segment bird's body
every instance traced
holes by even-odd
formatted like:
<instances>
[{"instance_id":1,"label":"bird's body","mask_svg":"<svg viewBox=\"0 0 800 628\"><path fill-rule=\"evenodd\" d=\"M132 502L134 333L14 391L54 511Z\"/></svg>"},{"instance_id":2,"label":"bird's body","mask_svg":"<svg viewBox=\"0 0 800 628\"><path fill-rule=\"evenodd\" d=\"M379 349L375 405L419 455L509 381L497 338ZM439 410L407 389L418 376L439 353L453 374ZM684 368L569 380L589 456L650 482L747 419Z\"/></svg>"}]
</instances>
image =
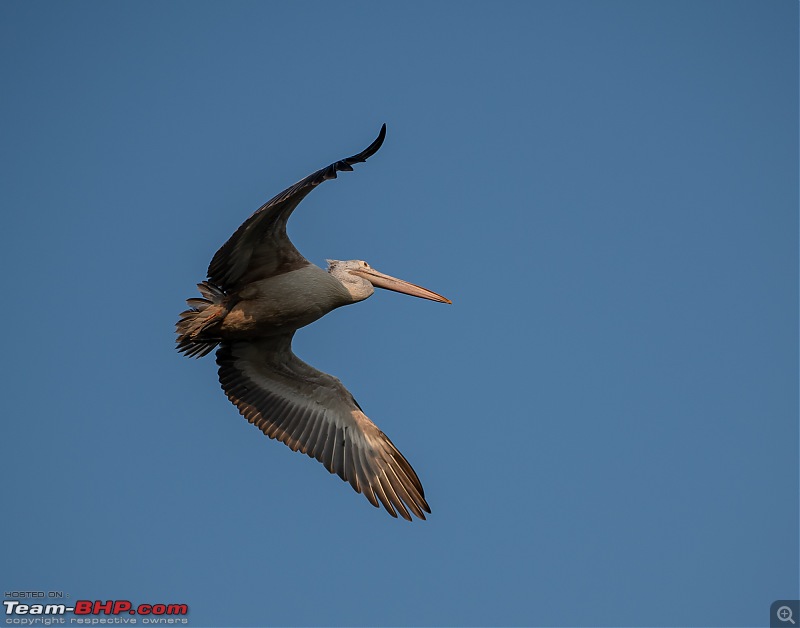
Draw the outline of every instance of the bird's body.
<instances>
[{"instance_id":1,"label":"bird's body","mask_svg":"<svg viewBox=\"0 0 800 628\"><path fill-rule=\"evenodd\" d=\"M361 153L317 171L278 195L255 212L216 253L209 267L208 280L197 285L203 297L186 300L189 306L177 324L178 350L189 356L202 356L217 348L220 381L224 391L245 418L271 437L322 462L331 473L336 473L377 507L380 502L391 515L411 519L409 511L422 519L430 511L417 475L388 438L367 417L338 379L319 371L299 360L290 349L294 332L339 307L366 299L379 287L441 302L451 301L428 290L378 272L363 261L330 261L327 272L309 262L296 250L286 235L286 221L301 200L317 185L376 153L385 136L385 124L377 140Z\"/></svg>"},{"instance_id":2,"label":"bird's body","mask_svg":"<svg viewBox=\"0 0 800 628\"><path fill-rule=\"evenodd\" d=\"M351 303L350 295L340 282L318 266L310 263L304 267L257 281L246 286L238 295L240 299L225 316L220 330L222 335L232 339L275 335L295 330L310 324L336 308Z\"/></svg>"}]
</instances>

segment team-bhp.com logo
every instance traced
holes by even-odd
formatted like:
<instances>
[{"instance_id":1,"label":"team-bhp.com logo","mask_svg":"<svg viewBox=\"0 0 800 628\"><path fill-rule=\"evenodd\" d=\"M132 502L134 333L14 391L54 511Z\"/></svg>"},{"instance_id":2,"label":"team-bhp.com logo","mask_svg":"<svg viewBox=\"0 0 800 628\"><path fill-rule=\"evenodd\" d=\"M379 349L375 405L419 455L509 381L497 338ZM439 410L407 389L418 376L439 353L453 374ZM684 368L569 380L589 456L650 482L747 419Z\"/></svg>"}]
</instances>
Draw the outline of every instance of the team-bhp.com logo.
<instances>
[{"instance_id":1,"label":"team-bhp.com logo","mask_svg":"<svg viewBox=\"0 0 800 628\"><path fill-rule=\"evenodd\" d=\"M27 604L14 600L4 600L6 616L13 615L15 619L22 620L22 616L31 616L25 618L33 620L36 615L41 618L59 616L71 613L79 617L70 618L70 623L90 624L109 623L136 623L136 620L111 622L97 616L119 616L132 615L145 617L141 623L163 624L187 623L185 618L177 619L188 614L188 604L139 604L135 606L128 600L113 600L105 601L78 600L71 607L64 604ZM7 618L5 623L23 624L46 623L42 621L11 621ZM65 623L63 619L57 623Z\"/></svg>"}]
</instances>

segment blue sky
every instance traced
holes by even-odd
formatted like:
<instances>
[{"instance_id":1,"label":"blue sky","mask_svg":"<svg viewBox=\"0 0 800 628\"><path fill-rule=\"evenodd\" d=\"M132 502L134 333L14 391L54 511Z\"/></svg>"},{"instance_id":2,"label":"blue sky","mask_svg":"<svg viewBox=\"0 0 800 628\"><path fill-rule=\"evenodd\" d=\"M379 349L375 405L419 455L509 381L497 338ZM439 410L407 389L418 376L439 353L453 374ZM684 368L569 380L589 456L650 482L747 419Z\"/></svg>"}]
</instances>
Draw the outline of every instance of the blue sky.
<instances>
[{"instance_id":1,"label":"blue sky","mask_svg":"<svg viewBox=\"0 0 800 628\"><path fill-rule=\"evenodd\" d=\"M2 590L61 590L75 598L188 603L193 626L322 625L763 626L772 600L798 596L798 3L777 1L435 3L425 4L217 2L109 3L3 2L0 6L2 166L5 362L2 399L4 496ZM290 221L290 237L309 260L357 259L451 297L450 307L384 292L358 305L338 310L296 335L295 351L310 364L338 376L415 466L433 511L427 522L393 520L316 463L266 438L241 418L220 390L212 357L190 362L174 351L174 322L217 249L258 205L313 170L363 149L387 122L384 148L367 163L312 192Z\"/></svg>"}]
</instances>

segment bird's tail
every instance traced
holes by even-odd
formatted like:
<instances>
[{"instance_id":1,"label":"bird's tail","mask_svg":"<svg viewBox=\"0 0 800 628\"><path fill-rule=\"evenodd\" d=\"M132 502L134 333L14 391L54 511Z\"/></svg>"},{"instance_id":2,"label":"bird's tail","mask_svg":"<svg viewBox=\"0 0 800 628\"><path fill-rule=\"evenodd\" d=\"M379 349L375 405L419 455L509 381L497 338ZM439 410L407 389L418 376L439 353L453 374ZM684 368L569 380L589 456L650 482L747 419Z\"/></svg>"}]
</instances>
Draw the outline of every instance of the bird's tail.
<instances>
[{"instance_id":1,"label":"bird's tail","mask_svg":"<svg viewBox=\"0 0 800 628\"><path fill-rule=\"evenodd\" d=\"M186 299L189 309L180 314L180 319L176 324L177 342L177 350L189 357L201 357L206 355L216 347L222 339L214 334L215 328L221 323L227 313L226 301L227 297L221 289L206 281L196 284L203 297Z\"/></svg>"}]
</instances>

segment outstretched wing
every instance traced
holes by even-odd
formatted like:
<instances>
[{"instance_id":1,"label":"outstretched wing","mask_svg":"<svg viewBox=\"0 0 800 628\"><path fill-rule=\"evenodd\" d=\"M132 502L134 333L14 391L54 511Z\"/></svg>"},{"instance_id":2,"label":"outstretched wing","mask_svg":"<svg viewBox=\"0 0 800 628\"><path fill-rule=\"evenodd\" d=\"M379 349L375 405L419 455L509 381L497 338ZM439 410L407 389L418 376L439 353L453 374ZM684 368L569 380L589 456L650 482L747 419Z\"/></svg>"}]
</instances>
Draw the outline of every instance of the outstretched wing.
<instances>
[{"instance_id":1,"label":"outstretched wing","mask_svg":"<svg viewBox=\"0 0 800 628\"><path fill-rule=\"evenodd\" d=\"M271 199L244 222L214 256L208 268L208 279L214 284L229 293L253 281L302 267L309 264L292 244L286 233L286 223L292 212L306 195L319 184L329 179L336 179L338 171L353 171L353 164L364 162L380 148L385 138L386 128L384 123L376 140L361 153L336 162L308 176Z\"/></svg>"},{"instance_id":2,"label":"outstretched wing","mask_svg":"<svg viewBox=\"0 0 800 628\"><path fill-rule=\"evenodd\" d=\"M245 418L269 436L321 462L330 473L336 473L377 507L379 501L391 515L411 520L410 512L422 519L431 512L418 477L408 462L383 432L366 417L352 396L338 379L315 369L297 358L291 350L292 334L242 342L224 342L217 353L220 383L227 396Z\"/></svg>"}]
</instances>

